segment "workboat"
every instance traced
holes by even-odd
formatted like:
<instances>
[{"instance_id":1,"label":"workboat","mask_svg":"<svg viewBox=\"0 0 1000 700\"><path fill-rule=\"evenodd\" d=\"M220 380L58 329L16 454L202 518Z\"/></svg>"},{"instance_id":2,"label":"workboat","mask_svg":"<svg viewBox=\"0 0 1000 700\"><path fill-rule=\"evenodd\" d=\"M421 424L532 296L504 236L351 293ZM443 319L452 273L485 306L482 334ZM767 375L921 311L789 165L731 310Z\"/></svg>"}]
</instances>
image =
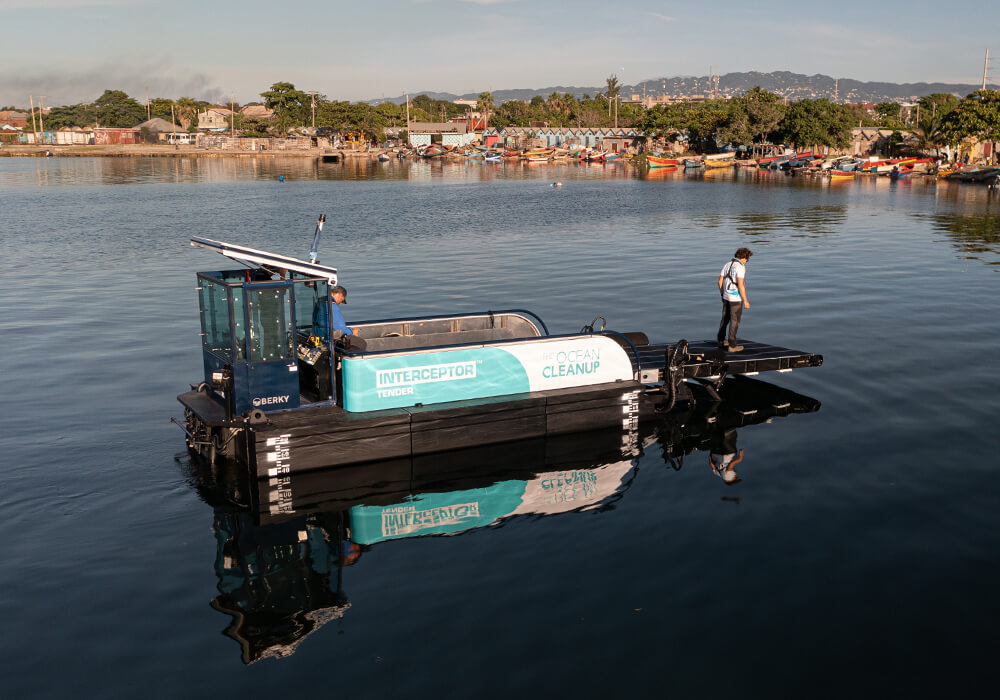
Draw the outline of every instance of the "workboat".
<instances>
[{"instance_id":1,"label":"workboat","mask_svg":"<svg viewBox=\"0 0 1000 700\"><path fill-rule=\"evenodd\" d=\"M554 436L258 479L233 462L210 466L193 459L188 465L188 481L212 511L211 535L217 548L210 560L218 583L210 607L226 616L224 634L239 643L244 664L287 657L327 622L355 614L375 601L374 591L365 591L363 570L374 549L391 559L393 541L424 537L425 552L435 548L434 539L478 535L480 544L497 535L497 528L517 524L526 535L552 518L562 519L571 533L574 518L613 517L634 498L662 498L662 511L668 514L679 493L688 487L700 494L713 481L723 490L743 479L767 478L752 468L743 474L741 445L747 446L748 463L754 462L753 441L746 445L746 434L756 434L756 444L768 445L764 432L778 428L776 421L793 420L821 409L819 400L758 380L734 376L721 389L717 402L701 387L692 387L699 400L643 424L636 433L622 428ZM659 470L669 470L671 489L651 491L646 487ZM773 444L763 450L773 462ZM519 559L530 568L531 557Z\"/></svg>"},{"instance_id":2,"label":"workboat","mask_svg":"<svg viewBox=\"0 0 1000 700\"><path fill-rule=\"evenodd\" d=\"M353 322L365 346L336 337L321 339L313 334L313 316L324 304L331 315L330 288L338 283L337 269L315 262L322 216L309 261L201 237L191 238L190 245L214 251L242 264L243 268L197 272L204 378L178 397L185 410L182 422L189 449L211 462L220 457L243 462L260 477L370 461L384 460L494 443L635 424L691 399L687 380L704 381L715 392L730 375L748 375L822 365L823 356L740 339L742 353L724 352L714 341L651 343L645 333L609 331L600 316L576 333L553 334L536 314L525 310L503 310Z\"/></svg>"}]
</instances>

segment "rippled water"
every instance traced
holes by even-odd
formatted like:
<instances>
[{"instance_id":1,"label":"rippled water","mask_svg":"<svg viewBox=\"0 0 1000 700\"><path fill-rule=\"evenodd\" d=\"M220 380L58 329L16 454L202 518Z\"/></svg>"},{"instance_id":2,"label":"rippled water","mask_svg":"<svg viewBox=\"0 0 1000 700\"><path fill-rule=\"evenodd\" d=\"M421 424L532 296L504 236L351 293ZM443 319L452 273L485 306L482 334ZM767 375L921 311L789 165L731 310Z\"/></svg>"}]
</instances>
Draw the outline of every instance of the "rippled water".
<instances>
[{"instance_id":1,"label":"rippled water","mask_svg":"<svg viewBox=\"0 0 1000 700\"><path fill-rule=\"evenodd\" d=\"M422 697L540 695L728 697L963 695L987 687L1000 578L998 463L992 437L1000 407L996 299L1000 291L1000 201L984 188L918 180L827 183L769 173L638 174L625 166L530 166L390 162L328 166L309 160L0 159L0 236L5 264L0 324L7 347L0 365L7 390L0 439L7 480L0 501L6 524L0 581L6 697L208 697L305 693ZM759 378L819 401L821 409L738 428L741 482L728 487L709 468L710 415L645 433L641 454L609 456L589 443L494 449L420 466L435 478L409 489L432 502L442 494L532 487L532 474L610 474L611 487L587 507L545 516L538 511L479 523L459 536L399 538L345 551L343 515L318 499L311 516L282 527L254 524L248 509L232 507L233 482L193 466L169 417L181 415L174 396L201 377L194 271L218 266L212 254L186 246L189 236L202 235L303 256L318 213L329 214L321 259L337 266L350 293L348 320L518 307L536 311L554 332L573 332L599 314L618 330L643 330L656 341L711 338L719 321L715 277L737 246L754 249L742 336L825 355L824 367ZM294 653L245 665L245 650L230 636L235 617L215 608L242 595L307 627L280 637ZM398 503L388 486L381 501L361 479L367 507ZM326 545L299 539L305 530L330 538ZM248 584L254 565L270 572Z\"/></svg>"}]
</instances>

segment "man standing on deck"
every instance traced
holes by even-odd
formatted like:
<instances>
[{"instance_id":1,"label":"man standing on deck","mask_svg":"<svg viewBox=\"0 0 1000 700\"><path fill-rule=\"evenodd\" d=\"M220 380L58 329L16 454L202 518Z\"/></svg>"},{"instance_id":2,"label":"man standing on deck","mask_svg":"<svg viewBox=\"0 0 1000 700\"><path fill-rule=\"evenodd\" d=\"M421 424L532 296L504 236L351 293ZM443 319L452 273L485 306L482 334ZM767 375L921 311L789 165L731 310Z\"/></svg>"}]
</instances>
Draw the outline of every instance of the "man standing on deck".
<instances>
[{"instance_id":1,"label":"man standing on deck","mask_svg":"<svg viewBox=\"0 0 1000 700\"><path fill-rule=\"evenodd\" d=\"M743 310L750 308L746 293L745 283L746 267L752 252L744 247L740 247L734 254L733 259L722 268L718 281L718 287L722 297L723 313L717 336L718 346L727 348L729 352L739 352L743 350L743 346L737 344L737 333ZM727 325L728 327L728 342L727 339Z\"/></svg>"},{"instance_id":2,"label":"man standing on deck","mask_svg":"<svg viewBox=\"0 0 1000 700\"><path fill-rule=\"evenodd\" d=\"M366 345L364 340L357 336L360 329L348 327L341 312L338 308L340 304L345 304L347 291L343 286L338 285L330 288L330 303L319 303L314 313L313 326L313 335L328 341L331 335L331 331L339 331L345 347L351 349L365 349Z\"/></svg>"}]
</instances>

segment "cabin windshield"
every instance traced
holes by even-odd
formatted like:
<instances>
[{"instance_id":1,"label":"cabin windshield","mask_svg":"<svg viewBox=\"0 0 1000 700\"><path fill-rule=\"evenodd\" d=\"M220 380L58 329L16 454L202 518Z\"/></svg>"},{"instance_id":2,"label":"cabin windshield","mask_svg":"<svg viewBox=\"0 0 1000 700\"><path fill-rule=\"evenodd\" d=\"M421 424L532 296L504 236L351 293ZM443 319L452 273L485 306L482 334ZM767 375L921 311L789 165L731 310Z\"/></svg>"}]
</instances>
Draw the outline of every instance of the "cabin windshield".
<instances>
[{"instance_id":1,"label":"cabin windshield","mask_svg":"<svg viewBox=\"0 0 1000 700\"><path fill-rule=\"evenodd\" d=\"M228 285L220 284L202 278L199 293L199 303L201 311L202 338L204 349L230 362L233 360L233 331L231 323L232 311L230 289Z\"/></svg>"}]
</instances>

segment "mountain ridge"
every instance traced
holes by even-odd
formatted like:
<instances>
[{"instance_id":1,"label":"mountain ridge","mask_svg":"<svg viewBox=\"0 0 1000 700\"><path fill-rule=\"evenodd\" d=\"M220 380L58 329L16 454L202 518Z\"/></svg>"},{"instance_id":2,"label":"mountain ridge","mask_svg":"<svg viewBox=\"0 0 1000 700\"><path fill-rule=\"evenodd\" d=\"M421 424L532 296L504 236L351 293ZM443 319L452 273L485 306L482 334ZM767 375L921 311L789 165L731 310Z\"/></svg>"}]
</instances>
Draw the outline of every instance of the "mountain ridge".
<instances>
[{"instance_id":1,"label":"mountain ridge","mask_svg":"<svg viewBox=\"0 0 1000 700\"><path fill-rule=\"evenodd\" d=\"M699 95L709 97L716 94L720 97L733 97L757 86L790 100L826 98L846 103L908 102L933 93L949 93L961 98L980 88L982 84L932 82L898 83L879 81L863 81L847 78L836 79L822 74L808 75L785 71L764 72L748 71L719 75L717 87L712 76L679 76L650 79L621 87L621 96L626 99L635 94L653 97L667 95L675 97ZM561 85L535 89L519 88L492 91L494 102L498 104L515 99L527 101L536 96L546 97L553 92L573 94L577 98L602 94L607 86L578 87ZM480 93L457 94L444 92L424 91L412 93L410 97L423 94L434 99L453 101L458 99L475 100ZM385 101L401 104L406 98L401 95L393 98L363 100L371 105ZM996 84L987 84L988 89L1000 89Z\"/></svg>"}]
</instances>

